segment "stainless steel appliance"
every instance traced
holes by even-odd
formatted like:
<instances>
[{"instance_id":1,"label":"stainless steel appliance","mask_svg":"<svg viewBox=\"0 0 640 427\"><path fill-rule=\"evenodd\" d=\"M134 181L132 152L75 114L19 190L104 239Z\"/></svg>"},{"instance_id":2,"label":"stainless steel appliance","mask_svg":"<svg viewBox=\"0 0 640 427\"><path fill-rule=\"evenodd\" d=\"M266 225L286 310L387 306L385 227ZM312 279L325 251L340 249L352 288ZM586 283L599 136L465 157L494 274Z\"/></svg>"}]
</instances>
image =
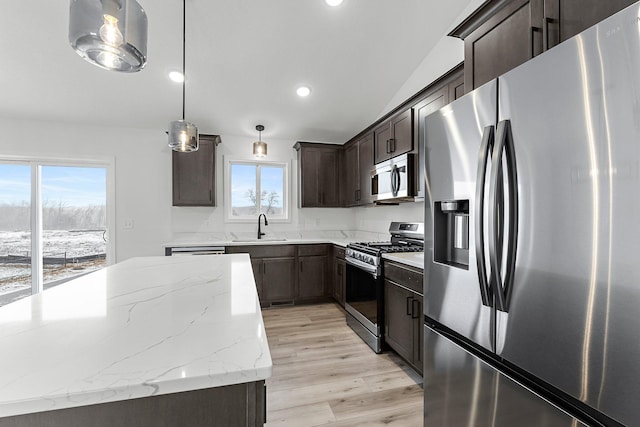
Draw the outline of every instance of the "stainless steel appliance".
<instances>
[{"instance_id":1,"label":"stainless steel appliance","mask_svg":"<svg viewBox=\"0 0 640 427\"><path fill-rule=\"evenodd\" d=\"M383 338L383 320L384 306L383 295L382 254L386 253L423 251L424 228L422 223L410 223L392 222L389 229L391 236L390 241L382 242L357 243L349 244L345 250L346 278L345 309L347 313L347 324L377 353L382 352Z\"/></svg>"},{"instance_id":2,"label":"stainless steel appliance","mask_svg":"<svg viewBox=\"0 0 640 427\"><path fill-rule=\"evenodd\" d=\"M171 256L196 255L225 254L225 246L186 246L184 247L169 247L165 248L165 256Z\"/></svg>"},{"instance_id":3,"label":"stainless steel appliance","mask_svg":"<svg viewBox=\"0 0 640 427\"><path fill-rule=\"evenodd\" d=\"M430 198L426 204L427 240L434 242L425 255L424 305L425 309L425 426L511 426L640 425L640 311L640 262L639 192L640 136L640 7L638 3L479 88L426 118L426 177Z\"/></svg>"},{"instance_id":4,"label":"stainless steel appliance","mask_svg":"<svg viewBox=\"0 0 640 427\"><path fill-rule=\"evenodd\" d=\"M414 183L414 154L408 153L377 164L371 172L371 201L381 204L386 203L398 203L404 201L413 201L415 196Z\"/></svg>"}]
</instances>

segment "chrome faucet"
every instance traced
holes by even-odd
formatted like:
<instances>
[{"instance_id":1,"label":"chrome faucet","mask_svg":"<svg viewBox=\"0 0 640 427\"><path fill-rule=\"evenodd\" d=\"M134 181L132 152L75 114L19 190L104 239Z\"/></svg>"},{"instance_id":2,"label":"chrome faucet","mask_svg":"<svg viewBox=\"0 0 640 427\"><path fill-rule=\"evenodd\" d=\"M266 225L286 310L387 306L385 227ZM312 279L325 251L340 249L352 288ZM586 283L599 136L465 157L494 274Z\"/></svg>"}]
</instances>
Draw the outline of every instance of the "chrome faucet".
<instances>
[{"instance_id":1,"label":"chrome faucet","mask_svg":"<svg viewBox=\"0 0 640 427\"><path fill-rule=\"evenodd\" d=\"M261 220L260 222L261 217L264 217L264 225L267 226L268 226L268 221L266 215L263 213L258 216L258 227L257 238L260 239L262 239L260 238L266 234L262 232L261 231Z\"/></svg>"}]
</instances>

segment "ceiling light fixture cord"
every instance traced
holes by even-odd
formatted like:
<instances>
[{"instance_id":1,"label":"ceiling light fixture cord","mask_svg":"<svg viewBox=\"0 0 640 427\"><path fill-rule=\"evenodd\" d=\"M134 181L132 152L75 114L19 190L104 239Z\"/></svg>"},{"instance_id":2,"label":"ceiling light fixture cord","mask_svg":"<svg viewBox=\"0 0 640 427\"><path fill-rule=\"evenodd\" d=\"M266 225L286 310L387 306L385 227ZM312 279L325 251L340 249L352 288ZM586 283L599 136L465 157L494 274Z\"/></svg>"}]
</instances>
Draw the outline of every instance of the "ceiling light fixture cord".
<instances>
[{"instance_id":1,"label":"ceiling light fixture cord","mask_svg":"<svg viewBox=\"0 0 640 427\"><path fill-rule=\"evenodd\" d=\"M185 120L185 109L186 75L186 56L185 51L186 53L186 0L183 0L183 33L182 66L183 75L182 88L182 120Z\"/></svg>"}]
</instances>

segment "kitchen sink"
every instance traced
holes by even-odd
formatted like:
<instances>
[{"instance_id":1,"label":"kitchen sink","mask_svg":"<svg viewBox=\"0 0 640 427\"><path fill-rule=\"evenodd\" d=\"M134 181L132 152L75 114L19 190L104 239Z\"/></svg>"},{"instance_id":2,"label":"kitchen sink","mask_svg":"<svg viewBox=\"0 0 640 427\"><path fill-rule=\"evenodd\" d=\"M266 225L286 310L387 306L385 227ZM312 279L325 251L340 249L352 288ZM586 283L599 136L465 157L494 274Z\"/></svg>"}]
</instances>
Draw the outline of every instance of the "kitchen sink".
<instances>
[{"instance_id":1,"label":"kitchen sink","mask_svg":"<svg viewBox=\"0 0 640 427\"><path fill-rule=\"evenodd\" d=\"M287 241L287 239L285 238L265 238L259 239L256 238L252 239L235 239L231 241L234 242L274 242Z\"/></svg>"}]
</instances>

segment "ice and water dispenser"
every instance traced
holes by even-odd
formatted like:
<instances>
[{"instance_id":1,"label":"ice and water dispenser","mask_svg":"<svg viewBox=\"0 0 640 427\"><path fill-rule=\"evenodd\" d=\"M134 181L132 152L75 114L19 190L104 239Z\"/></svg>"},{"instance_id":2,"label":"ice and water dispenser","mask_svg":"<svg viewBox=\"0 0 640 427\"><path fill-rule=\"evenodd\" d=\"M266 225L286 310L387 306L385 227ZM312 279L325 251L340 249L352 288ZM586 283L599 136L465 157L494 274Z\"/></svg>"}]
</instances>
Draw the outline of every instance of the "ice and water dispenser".
<instances>
[{"instance_id":1,"label":"ice and water dispenser","mask_svg":"<svg viewBox=\"0 0 640 427\"><path fill-rule=\"evenodd\" d=\"M452 200L448 201L439 201L434 203L434 261L439 263L448 265L459 268L468 269L469 263L469 200Z\"/></svg>"}]
</instances>

